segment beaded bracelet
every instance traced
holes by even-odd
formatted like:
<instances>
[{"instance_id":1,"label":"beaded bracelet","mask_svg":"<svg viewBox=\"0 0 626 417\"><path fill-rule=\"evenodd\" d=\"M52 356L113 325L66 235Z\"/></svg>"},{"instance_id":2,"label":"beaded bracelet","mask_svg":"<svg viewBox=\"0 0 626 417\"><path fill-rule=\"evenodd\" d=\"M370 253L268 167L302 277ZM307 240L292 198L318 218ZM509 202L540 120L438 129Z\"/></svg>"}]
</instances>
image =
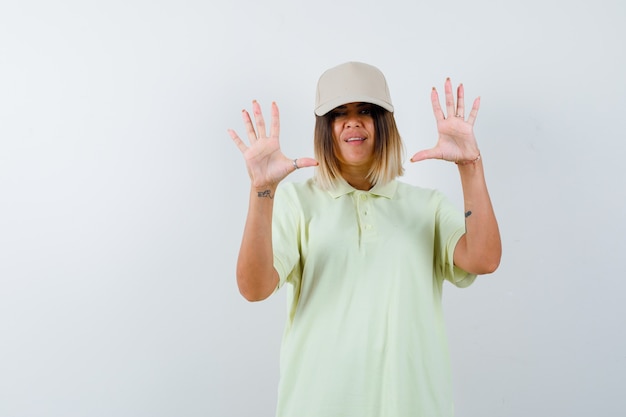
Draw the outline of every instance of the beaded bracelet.
<instances>
[{"instance_id":1,"label":"beaded bracelet","mask_svg":"<svg viewBox=\"0 0 626 417\"><path fill-rule=\"evenodd\" d=\"M461 161L455 161L456 164L459 165L463 166L464 165L474 164L480 160L481 158L480 152L477 157L473 160L468 161L464 161L460 162Z\"/></svg>"}]
</instances>

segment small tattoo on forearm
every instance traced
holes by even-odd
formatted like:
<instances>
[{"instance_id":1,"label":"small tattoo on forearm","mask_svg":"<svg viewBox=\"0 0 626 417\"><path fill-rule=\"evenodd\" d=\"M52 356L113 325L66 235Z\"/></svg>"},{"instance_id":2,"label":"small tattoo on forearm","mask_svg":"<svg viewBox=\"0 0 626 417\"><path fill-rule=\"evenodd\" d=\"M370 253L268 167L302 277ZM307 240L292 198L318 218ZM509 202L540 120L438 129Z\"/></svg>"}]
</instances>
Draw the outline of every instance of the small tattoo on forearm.
<instances>
[{"instance_id":1,"label":"small tattoo on forearm","mask_svg":"<svg viewBox=\"0 0 626 417\"><path fill-rule=\"evenodd\" d=\"M264 191L259 191L257 194L259 198L268 198L273 199L273 197L271 194L270 190L266 190Z\"/></svg>"},{"instance_id":2,"label":"small tattoo on forearm","mask_svg":"<svg viewBox=\"0 0 626 417\"><path fill-rule=\"evenodd\" d=\"M465 218L468 218L470 215L471 217L472 211L468 211L466 212L465 213Z\"/></svg>"}]
</instances>

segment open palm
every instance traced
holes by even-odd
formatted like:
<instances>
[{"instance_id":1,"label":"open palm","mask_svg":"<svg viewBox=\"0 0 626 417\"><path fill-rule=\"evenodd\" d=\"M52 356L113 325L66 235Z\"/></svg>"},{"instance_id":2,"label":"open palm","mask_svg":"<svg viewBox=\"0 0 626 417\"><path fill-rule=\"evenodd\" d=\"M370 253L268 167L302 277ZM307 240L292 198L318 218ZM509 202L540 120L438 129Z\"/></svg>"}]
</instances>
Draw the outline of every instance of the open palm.
<instances>
[{"instance_id":1,"label":"open palm","mask_svg":"<svg viewBox=\"0 0 626 417\"><path fill-rule=\"evenodd\" d=\"M295 160L286 157L280 149L279 140L280 125L278 105L272 102L271 115L270 133L267 137L266 125L258 102L253 101L253 112L256 125L256 130L248 112L243 109L242 114L250 145L246 145L233 129L228 130L233 141L243 154L253 187L274 187L295 169L317 165L317 161L311 158L302 158Z\"/></svg>"},{"instance_id":2,"label":"open palm","mask_svg":"<svg viewBox=\"0 0 626 417\"><path fill-rule=\"evenodd\" d=\"M448 161L459 162L475 160L479 152L473 130L480 103L480 98L475 99L466 121L465 118L464 89L462 84L458 86L456 103L453 95L451 82L449 77L444 84L446 112L441 108L438 92L434 87L431 93L431 99L433 110L437 125L438 139L435 147L417 152L411 159L412 163L427 159L442 159Z\"/></svg>"}]
</instances>

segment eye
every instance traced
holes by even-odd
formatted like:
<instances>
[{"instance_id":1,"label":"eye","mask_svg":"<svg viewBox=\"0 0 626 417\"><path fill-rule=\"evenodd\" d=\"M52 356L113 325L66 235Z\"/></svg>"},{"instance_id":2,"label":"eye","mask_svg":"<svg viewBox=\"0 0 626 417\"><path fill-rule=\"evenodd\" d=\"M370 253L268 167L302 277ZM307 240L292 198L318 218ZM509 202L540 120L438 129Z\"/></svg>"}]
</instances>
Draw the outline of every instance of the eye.
<instances>
[{"instance_id":1,"label":"eye","mask_svg":"<svg viewBox=\"0 0 626 417\"><path fill-rule=\"evenodd\" d=\"M365 108L360 110L360 114L367 115L371 115L372 113L372 112L371 108Z\"/></svg>"}]
</instances>

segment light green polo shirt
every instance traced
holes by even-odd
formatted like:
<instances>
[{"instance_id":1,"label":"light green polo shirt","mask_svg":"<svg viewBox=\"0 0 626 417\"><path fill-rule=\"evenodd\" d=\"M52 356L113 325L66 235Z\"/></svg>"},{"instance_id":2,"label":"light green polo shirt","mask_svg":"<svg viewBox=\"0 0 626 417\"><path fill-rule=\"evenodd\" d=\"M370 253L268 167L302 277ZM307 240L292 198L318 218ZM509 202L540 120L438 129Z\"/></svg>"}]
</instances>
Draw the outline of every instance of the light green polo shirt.
<instances>
[{"instance_id":1,"label":"light green polo shirt","mask_svg":"<svg viewBox=\"0 0 626 417\"><path fill-rule=\"evenodd\" d=\"M322 190L311 180L304 183L282 183L275 195L273 227L274 264L280 276L279 288L287 282L288 315L281 348L281 366L277 412L278 417L447 417L453 416L453 407L449 357L441 304L442 284L447 280L460 287L469 286L476 277L453 266L453 251L464 230L464 215L438 191L420 188L396 181L364 191L356 190L342 180L333 191Z\"/></svg>"}]
</instances>

